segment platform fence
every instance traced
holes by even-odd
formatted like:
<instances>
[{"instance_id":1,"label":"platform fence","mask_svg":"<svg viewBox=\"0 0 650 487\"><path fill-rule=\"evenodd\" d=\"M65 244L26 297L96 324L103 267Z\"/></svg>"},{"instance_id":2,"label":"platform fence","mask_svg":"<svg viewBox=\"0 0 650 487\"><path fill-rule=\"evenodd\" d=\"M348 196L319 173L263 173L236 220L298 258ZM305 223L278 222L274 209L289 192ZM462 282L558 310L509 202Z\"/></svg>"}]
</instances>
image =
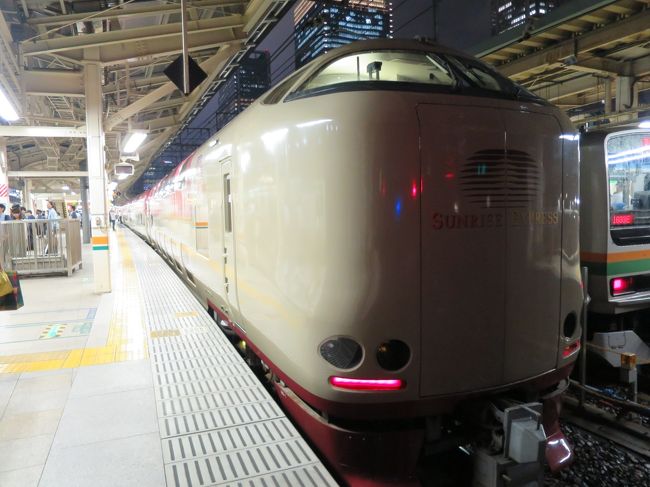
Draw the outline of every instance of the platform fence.
<instances>
[{"instance_id":1,"label":"platform fence","mask_svg":"<svg viewBox=\"0 0 650 487\"><path fill-rule=\"evenodd\" d=\"M43 220L38 219L30 220L10 221L0 222L0 261L4 269L17 271L20 276L55 274L65 274L69 276L77 269L82 268L82 252L80 220L76 219Z\"/></svg>"}]
</instances>

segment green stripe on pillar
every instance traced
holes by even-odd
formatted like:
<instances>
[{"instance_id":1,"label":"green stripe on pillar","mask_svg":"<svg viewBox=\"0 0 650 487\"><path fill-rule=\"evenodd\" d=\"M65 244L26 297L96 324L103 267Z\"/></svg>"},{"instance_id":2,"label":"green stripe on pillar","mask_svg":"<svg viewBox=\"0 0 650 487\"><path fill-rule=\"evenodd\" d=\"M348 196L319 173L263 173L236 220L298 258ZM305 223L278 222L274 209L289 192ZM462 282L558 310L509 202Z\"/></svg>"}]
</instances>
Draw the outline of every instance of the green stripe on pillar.
<instances>
[{"instance_id":1,"label":"green stripe on pillar","mask_svg":"<svg viewBox=\"0 0 650 487\"><path fill-rule=\"evenodd\" d=\"M93 251L98 250L108 250L109 248L109 246L107 245L99 245L97 246L93 246Z\"/></svg>"}]
</instances>

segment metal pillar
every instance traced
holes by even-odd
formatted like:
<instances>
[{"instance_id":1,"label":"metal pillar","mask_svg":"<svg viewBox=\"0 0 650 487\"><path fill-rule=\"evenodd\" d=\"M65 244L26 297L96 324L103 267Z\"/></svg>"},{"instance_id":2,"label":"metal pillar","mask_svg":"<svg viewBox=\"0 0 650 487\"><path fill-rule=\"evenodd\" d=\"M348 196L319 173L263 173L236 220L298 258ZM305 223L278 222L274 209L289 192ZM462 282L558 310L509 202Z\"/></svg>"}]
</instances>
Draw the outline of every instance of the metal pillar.
<instances>
[{"instance_id":1,"label":"metal pillar","mask_svg":"<svg viewBox=\"0 0 650 487\"><path fill-rule=\"evenodd\" d=\"M98 48L86 49L85 56L87 63L84 67L84 79L86 108L87 156L90 196L90 215L91 221L95 293L111 292L111 284L106 189L103 121L102 112L101 65L92 61L98 59ZM84 207L84 215L88 213Z\"/></svg>"},{"instance_id":2,"label":"metal pillar","mask_svg":"<svg viewBox=\"0 0 650 487\"><path fill-rule=\"evenodd\" d=\"M88 194L89 190L89 186L88 177L80 177L80 190L82 205L82 223L83 243L88 245L91 241L91 221L89 211Z\"/></svg>"},{"instance_id":3,"label":"metal pillar","mask_svg":"<svg viewBox=\"0 0 650 487\"><path fill-rule=\"evenodd\" d=\"M8 156L6 148L6 141L4 137L0 137L0 203L4 203L7 207L6 214L10 213L9 212L9 197L8 174Z\"/></svg>"},{"instance_id":4,"label":"metal pillar","mask_svg":"<svg viewBox=\"0 0 650 487\"><path fill-rule=\"evenodd\" d=\"M31 179L25 177L24 181L24 185L23 204L25 208L34 212L33 198L32 193L33 192Z\"/></svg>"},{"instance_id":5,"label":"metal pillar","mask_svg":"<svg viewBox=\"0 0 650 487\"><path fill-rule=\"evenodd\" d=\"M616 80L616 113L626 111L632 107L633 99L633 93L632 89L634 78L629 76L618 76Z\"/></svg>"},{"instance_id":6,"label":"metal pillar","mask_svg":"<svg viewBox=\"0 0 650 487\"><path fill-rule=\"evenodd\" d=\"M604 83L605 87L605 94L604 101L605 99L605 104L604 111L605 109L605 114L610 114L612 110L612 91L611 86L612 82L611 78L607 78Z\"/></svg>"}]
</instances>

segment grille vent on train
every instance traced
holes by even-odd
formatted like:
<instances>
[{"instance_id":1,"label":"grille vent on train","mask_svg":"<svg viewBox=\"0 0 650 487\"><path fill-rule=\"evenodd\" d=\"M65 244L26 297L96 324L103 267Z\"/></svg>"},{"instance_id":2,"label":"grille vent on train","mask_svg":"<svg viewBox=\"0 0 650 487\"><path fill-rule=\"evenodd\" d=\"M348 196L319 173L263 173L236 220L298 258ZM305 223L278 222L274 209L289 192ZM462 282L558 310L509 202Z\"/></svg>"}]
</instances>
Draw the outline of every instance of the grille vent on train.
<instances>
[{"instance_id":1,"label":"grille vent on train","mask_svg":"<svg viewBox=\"0 0 650 487\"><path fill-rule=\"evenodd\" d=\"M336 367L342 369L349 369L354 367L359 364L362 358L363 354L362 348L357 342L352 339L344 337L335 337L327 340L320 345L320 354L327 362Z\"/></svg>"},{"instance_id":2,"label":"grille vent on train","mask_svg":"<svg viewBox=\"0 0 650 487\"><path fill-rule=\"evenodd\" d=\"M461 171L459 178L462 190L469 201L484 208L525 208L535 201L540 189L541 181L541 171L536 161L526 152L515 150L480 150L471 156Z\"/></svg>"}]
</instances>

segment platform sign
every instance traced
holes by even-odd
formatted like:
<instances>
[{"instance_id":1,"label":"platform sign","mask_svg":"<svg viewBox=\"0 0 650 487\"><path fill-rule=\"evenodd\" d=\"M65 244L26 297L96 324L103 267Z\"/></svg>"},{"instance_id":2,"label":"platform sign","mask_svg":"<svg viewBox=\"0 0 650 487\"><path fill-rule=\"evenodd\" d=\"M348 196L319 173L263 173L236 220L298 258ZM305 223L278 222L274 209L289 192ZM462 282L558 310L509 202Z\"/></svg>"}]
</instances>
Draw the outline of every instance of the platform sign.
<instances>
[{"instance_id":1,"label":"platform sign","mask_svg":"<svg viewBox=\"0 0 650 487\"><path fill-rule=\"evenodd\" d=\"M164 74L168 77L181 92L183 92L183 56L181 55L175 60L164 70ZM203 70L190 56L188 56L189 72L189 94L207 78L207 74Z\"/></svg>"}]
</instances>

